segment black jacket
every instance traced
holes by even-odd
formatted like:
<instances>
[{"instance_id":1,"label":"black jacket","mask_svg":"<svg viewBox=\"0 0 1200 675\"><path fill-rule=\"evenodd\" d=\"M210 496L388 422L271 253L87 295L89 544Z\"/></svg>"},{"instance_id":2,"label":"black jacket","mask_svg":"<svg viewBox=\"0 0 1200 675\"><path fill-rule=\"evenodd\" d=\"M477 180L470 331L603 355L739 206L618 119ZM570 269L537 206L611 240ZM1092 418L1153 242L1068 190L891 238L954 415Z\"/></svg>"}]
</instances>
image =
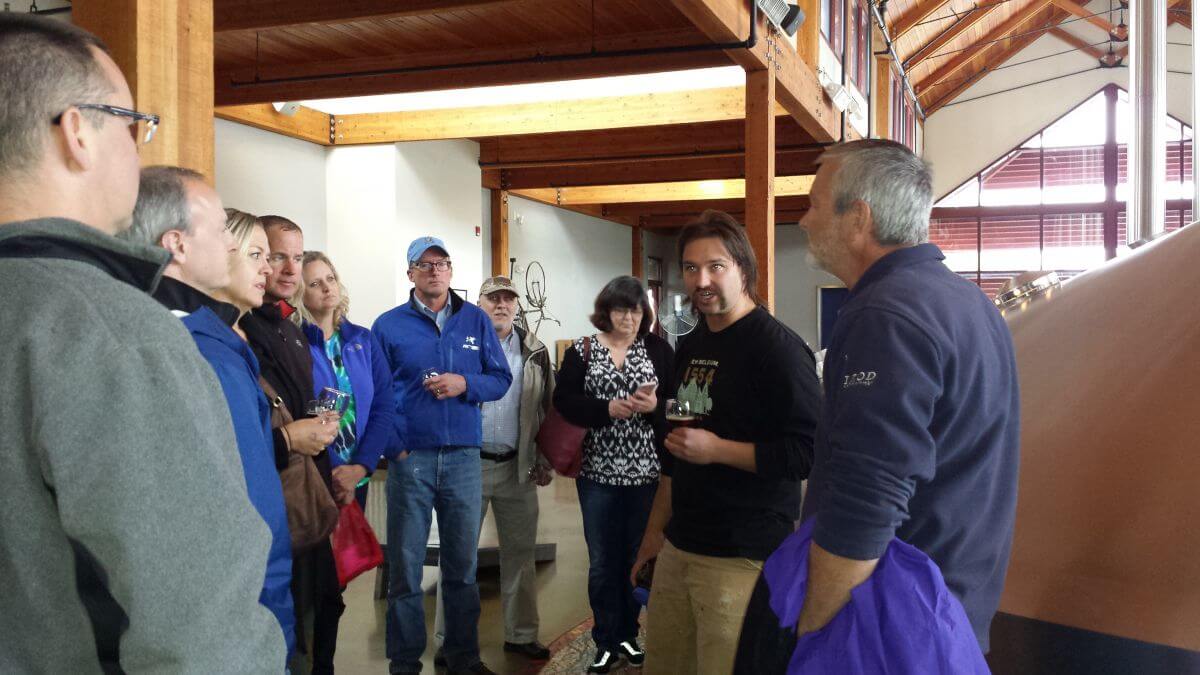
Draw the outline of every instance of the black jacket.
<instances>
[{"instance_id":1,"label":"black jacket","mask_svg":"<svg viewBox=\"0 0 1200 675\"><path fill-rule=\"evenodd\" d=\"M284 317L280 307L274 303L268 303L243 316L239 324L246 334L249 343L259 363L262 377L276 390L291 416L298 420L307 417L307 402L315 398L311 355L306 337L298 326ZM276 428L273 432L276 466L281 470L287 466L288 458L287 444L280 430ZM329 459L323 450L314 460L323 475L330 475Z\"/></svg>"}]
</instances>

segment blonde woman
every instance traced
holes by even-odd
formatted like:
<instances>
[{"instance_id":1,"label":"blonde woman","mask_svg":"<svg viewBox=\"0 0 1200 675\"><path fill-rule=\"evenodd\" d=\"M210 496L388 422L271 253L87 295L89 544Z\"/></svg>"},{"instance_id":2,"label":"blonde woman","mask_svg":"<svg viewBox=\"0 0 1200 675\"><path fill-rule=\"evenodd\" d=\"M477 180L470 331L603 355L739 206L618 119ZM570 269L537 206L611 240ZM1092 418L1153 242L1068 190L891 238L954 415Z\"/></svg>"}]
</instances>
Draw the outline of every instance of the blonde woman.
<instances>
[{"instance_id":1,"label":"blonde woman","mask_svg":"<svg viewBox=\"0 0 1200 675\"><path fill-rule=\"evenodd\" d=\"M319 392L326 387L334 387L349 394L349 402L338 426L338 434L329 448L335 498L341 503L348 503L357 497L361 506L365 504L367 478L392 443L395 411L391 373L379 342L368 329L348 321L349 297L330 259L320 251L306 251L302 268L303 287L294 302L312 353L314 390Z\"/></svg>"}]
</instances>

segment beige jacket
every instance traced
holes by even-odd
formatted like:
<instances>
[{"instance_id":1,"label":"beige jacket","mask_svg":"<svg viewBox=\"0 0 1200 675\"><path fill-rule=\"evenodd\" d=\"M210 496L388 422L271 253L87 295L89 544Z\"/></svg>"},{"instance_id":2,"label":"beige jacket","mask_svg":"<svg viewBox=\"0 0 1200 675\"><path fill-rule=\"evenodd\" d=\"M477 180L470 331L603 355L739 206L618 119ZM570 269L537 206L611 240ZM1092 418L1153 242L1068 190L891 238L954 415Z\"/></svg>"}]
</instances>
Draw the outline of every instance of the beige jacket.
<instances>
[{"instance_id":1,"label":"beige jacket","mask_svg":"<svg viewBox=\"0 0 1200 675\"><path fill-rule=\"evenodd\" d=\"M518 443L518 473L520 484L529 482L529 471L536 463L549 464L536 450L535 438L545 417L551 406L555 384L555 378L548 350L531 331L516 327L521 343L523 373Z\"/></svg>"}]
</instances>

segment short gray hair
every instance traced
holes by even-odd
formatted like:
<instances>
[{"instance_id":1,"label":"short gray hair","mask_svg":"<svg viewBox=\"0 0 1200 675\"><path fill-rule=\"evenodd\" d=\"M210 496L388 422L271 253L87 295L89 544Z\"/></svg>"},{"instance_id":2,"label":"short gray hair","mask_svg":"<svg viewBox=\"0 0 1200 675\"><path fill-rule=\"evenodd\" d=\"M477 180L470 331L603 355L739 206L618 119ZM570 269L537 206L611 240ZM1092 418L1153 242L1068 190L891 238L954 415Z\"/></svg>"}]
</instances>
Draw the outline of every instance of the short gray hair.
<instances>
[{"instance_id":1,"label":"short gray hair","mask_svg":"<svg viewBox=\"0 0 1200 675\"><path fill-rule=\"evenodd\" d=\"M65 22L19 12L0 12L0 102L0 176L10 176L30 169L42 159L43 149L52 121L73 105L84 103L100 103L113 91L91 49L107 53L107 48L98 38ZM87 118L97 126L103 121L103 113L84 111Z\"/></svg>"},{"instance_id":2,"label":"short gray hair","mask_svg":"<svg viewBox=\"0 0 1200 675\"><path fill-rule=\"evenodd\" d=\"M119 236L128 240L142 245L160 246L162 235L171 230L190 232L190 210L187 197L185 180L205 181L203 175L189 169L170 166L153 166L141 170L138 198L135 205L131 227Z\"/></svg>"},{"instance_id":3,"label":"short gray hair","mask_svg":"<svg viewBox=\"0 0 1200 675\"><path fill-rule=\"evenodd\" d=\"M914 245L927 241L930 215L932 207L932 173L928 164L903 145L891 140L870 139L850 142L830 147L821 156L817 162L837 161L837 170L833 177L834 211L839 214L844 213L857 200L869 205L873 217L875 238L880 245Z\"/></svg>"}]
</instances>

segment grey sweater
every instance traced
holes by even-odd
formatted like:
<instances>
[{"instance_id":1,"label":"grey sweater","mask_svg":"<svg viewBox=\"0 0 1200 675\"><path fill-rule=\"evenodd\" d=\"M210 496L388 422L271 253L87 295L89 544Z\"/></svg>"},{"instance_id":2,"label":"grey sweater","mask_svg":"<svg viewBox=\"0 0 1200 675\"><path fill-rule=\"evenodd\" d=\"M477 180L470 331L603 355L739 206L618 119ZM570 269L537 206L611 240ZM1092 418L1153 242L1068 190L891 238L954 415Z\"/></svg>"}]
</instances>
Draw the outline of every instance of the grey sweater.
<instances>
[{"instance_id":1,"label":"grey sweater","mask_svg":"<svg viewBox=\"0 0 1200 675\"><path fill-rule=\"evenodd\" d=\"M0 225L0 250L33 239L100 257L109 266L52 256L0 257L0 510L0 673L282 673L287 650L276 619L259 602L271 537L249 501L230 418L218 381L181 322L146 294L160 276L166 252L123 242L72 221L48 219Z\"/></svg>"}]
</instances>

